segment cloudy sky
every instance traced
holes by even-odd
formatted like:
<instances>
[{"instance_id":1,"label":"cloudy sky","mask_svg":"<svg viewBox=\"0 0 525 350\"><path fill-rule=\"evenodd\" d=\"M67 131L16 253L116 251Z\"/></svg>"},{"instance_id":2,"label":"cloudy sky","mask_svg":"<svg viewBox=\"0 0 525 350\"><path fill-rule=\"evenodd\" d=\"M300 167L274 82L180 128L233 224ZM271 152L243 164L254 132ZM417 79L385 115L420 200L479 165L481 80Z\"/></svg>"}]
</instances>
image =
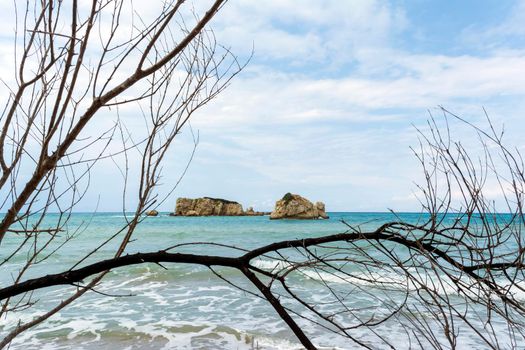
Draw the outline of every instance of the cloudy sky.
<instances>
[{"instance_id":1,"label":"cloudy sky","mask_svg":"<svg viewBox=\"0 0 525 350\"><path fill-rule=\"evenodd\" d=\"M505 0L498 1L480 0L447 1L311 0L231 0L211 23L218 40L244 60L254 51L251 61L226 92L193 117L192 126L200 141L189 169L173 195L160 209L173 210L176 197L212 196L235 200L260 210L269 210L285 192L299 193L315 201L324 201L328 211L384 211L390 208L402 211L418 210L414 181L420 180L420 168L409 147L417 144L416 126L423 129L430 113L439 114L437 106L443 106L474 123L484 123L484 107L497 126L505 125L507 144L523 149L525 127L525 2ZM110 182L116 170L105 169L97 170L102 180L93 179L92 189L78 210L90 210L97 202L99 210L120 210L118 187ZM191 150L191 133L187 128L174 146L164 170L165 188L177 180ZM471 137L458 132L456 138Z\"/></svg>"},{"instance_id":2,"label":"cloudy sky","mask_svg":"<svg viewBox=\"0 0 525 350\"><path fill-rule=\"evenodd\" d=\"M223 95L193 120L193 127L199 130L200 141L195 158L176 195L192 197L206 195L230 198L263 209L269 209L277 198L287 192L300 193L312 199L325 201L329 211L345 211L418 210L418 204L413 195L420 169L409 147L417 142L414 126L423 127L429 113L437 113L437 106L443 106L482 126L484 106L498 126L506 125L508 143L521 148L524 144L525 115L525 3L520 1L369 1L257 1L243 0L229 2L212 24L219 39L241 57L255 48L254 56L246 69Z\"/></svg>"}]
</instances>

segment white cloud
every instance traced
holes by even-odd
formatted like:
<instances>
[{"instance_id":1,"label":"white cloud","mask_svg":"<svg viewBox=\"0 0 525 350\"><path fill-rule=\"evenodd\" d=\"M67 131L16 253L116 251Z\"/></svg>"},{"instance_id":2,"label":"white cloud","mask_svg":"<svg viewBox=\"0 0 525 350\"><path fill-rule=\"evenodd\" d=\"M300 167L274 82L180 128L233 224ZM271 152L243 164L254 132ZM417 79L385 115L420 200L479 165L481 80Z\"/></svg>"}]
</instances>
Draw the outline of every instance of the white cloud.
<instances>
[{"instance_id":1,"label":"white cloud","mask_svg":"<svg viewBox=\"0 0 525 350\"><path fill-rule=\"evenodd\" d=\"M309 123L314 122L322 123L336 120L350 122L364 122L385 121L395 119L405 119L416 110L422 115L426 109L441 105L452 105L456 108L472 105L477 109L484 105L489 106L497 102L497 98L512 97L523 101L525 94L525 52L517 51L503 55L487 57L461 56L457 57L425 55L412 55L404 53L391 53L388 65L397 67L406 73L402 76L384 79L351 75L330 79L318 79L296 74L273 71L271 67L250 69L245 76L241 75L223 95L194 120L195 125L204 128L211 125L221 128L239 127L271 123L276 125Z\"/></svg>"},{"instance_id":2,"label":"white cloud","mask_svg":"<svg viewBox=\"0 0 525 350\"><path fill-rule=\"evenodd\" d=\"M254 42L257 57L273 60L278 59L289 59L290 63L302 65L313 62L328 66L343 63L347 60L352 60L356 52L364 47L381 46L387 44L392 33L401 31L408 25L403 10L392 6L384 2L372 0L345 2L333 0L320 2L311 0L299 2L288 0L254 1L242 0L229 3L215 20L213 25L220 40L238 51L249 49Z\"/></svg>"}]
</instances>

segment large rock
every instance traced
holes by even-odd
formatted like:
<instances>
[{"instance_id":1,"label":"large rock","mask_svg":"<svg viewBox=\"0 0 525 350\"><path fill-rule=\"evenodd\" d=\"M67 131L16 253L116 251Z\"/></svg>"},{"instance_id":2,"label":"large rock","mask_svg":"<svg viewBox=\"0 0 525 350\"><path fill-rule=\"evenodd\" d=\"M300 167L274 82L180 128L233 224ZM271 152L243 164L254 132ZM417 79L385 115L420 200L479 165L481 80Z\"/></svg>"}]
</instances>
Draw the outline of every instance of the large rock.
<instances>
[{"instance_id":1,"label":"large rock","mask_svg":"<svg viewBox=\"0 0 525 350\"><path fill-rule=\"evenodd\" d=\"M147 216L158 216L158 214L159 214L157 210L148 210L150 211L146 211L145 214Z\"/></svg>"},{"instance_id":2,"label":"large rock","mask_svg":"<svg viewBox=\"0 0 525 350\"><path fill-rule=\"evenodd\" d=\"M184 198L178 198L176 202L176 207L174 215L179 216L240 216L244 215L242 205L236 202L223 199L215 198L205 197L196 199Z\"/></svg>"},{"instance_id":3,"label":"large rock","mask_svg":"<svg viewBox=\"0 0 525 350\"><path fill-rule=\"evenodd\" d=\"M256 211L252 208L254 207L249 207L244 213L245 216L260 216L267 215L267 213L263 212Z\"/></svg>"},{"instance_id":4,"label":"large rock","mask_svg":"<svg viewBox=\"0 0 525 350\"><path fill-rule=\"evenodd\" d=\"M277 201L274 210L270 215L270 219L328 219L325 210L325 205L321 202L317 202L314 204L307 199L299 195L295 194L287 193L282 199Z\"/></svg>"}]
</instances>

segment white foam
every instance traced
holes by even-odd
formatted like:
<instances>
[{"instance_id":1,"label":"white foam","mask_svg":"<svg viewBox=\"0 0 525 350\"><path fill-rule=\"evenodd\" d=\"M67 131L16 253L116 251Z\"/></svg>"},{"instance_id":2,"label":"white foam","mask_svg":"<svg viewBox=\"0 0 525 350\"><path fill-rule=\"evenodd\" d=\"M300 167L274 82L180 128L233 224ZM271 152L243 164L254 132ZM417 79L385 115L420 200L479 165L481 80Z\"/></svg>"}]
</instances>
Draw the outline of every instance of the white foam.
<instances>
[{"instance_id":1,"label":"white foam","mask_svg":"<svg viewBox=\"0 0 525 350\"><path fill-rule=\"evenodd\" d=\"M266 270L278 271L287 269L292 266L290 263L279 260L270 260L258 259L254 261L253 265L258 268Z\"/></svg>"}]
</instances>

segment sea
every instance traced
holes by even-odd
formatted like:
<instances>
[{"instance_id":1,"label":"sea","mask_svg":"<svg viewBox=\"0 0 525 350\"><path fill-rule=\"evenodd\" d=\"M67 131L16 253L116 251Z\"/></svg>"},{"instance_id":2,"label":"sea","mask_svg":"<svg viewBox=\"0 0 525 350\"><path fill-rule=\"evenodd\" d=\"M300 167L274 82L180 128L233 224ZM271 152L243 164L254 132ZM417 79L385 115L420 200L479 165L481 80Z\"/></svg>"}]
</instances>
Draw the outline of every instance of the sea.
<instances>
[{"instance_id":1,"label":"sea","mask_svg":"<svg viewBox=\"0 0 525 350\"><path fill-rule=\"evenodd\" d=\"M255 289L241 273L232 269L218 268L212 271L206 267L184 264L143 264L119 268L110 272L96 288L39 325L21 334L12 342L10 349L300 349L301 344L267 301L258 297ZM239 217L174 217L162 212L157 217L147 217L138 227L126 251L130 253L141 252L154 252L171 246L197 242L202 244L181 246L178 251L210 255L236 256L243 253L222 245L230 245L243 249L252 249L278 241L314 237L345 232L353 225L363 231L373 230L385 222L401 220L414 223L422 219L419 213L370 213L330 212L328 220L269 220L269 216ZM52 253L29 270L24 279L62 271L74 265L76 261L98 246L125 225L126 216L122 213L73 213L57 241L44 251ZM394 317L372 328L364 327L349 330L352 336L373 348L418 348L417 344L408 342L406 332ZM20 322L26 322L63 300L75 290L74 285L41 289L31 296L37 302L32 307L8 313L0 321L0 336L6 334ZM324 325L313 322L300 306L286 301L283 296L282 303L297 311L294 317L316 346L322 349L353 349L359 347L347 338L340 336ZM355 311L354 316L363 320L379 318L383 308L390 307L373 293L368 279L354 278L348 291L347 302ZM333 288L347 288L337 275L304 271L291 281L300 294L322 306L330 299L330 292L320 281L333 283ZM0 282L3 287L11 282L15 272L23 266L26 256L18 254L15 258L0 267ZM113 256L117 241L112 241L84 261L82 265ZM486 348L470 331L466 330L460 333L460 348ZM24 236L10 233L2 243L2 261ZM273 270L284 267L270 257L262 257L252 263L261 269ZM403 283L392 283L387 298L404 298ZM59 217L50 213L42 224L55 222ZM395 281L398 276L381 276L385 282ZM388 339L389 346L381 338Z\"/></svg>"}]
</instances>

